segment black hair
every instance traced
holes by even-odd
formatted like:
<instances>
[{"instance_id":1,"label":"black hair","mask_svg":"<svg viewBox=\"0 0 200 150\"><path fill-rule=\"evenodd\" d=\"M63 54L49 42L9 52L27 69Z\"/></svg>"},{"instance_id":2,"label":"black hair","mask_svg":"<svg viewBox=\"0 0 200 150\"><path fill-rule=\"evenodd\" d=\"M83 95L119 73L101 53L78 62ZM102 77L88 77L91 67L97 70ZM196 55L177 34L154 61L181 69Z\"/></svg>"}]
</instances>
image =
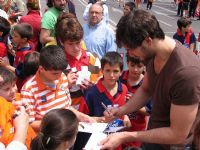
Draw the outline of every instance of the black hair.
<instances>
[{"instance_id":1,"label":"black hair","mask_svg":"<svg viewBox=\"0 0 200 150\"><path fill-rule=\"evenodd\" d=\"M124 45L132 49L136 48L141 45L145 38L148 37L162 39L166 38L165 37L165 35L159 24L159 23L155 16L148 12L140 9L137 9L131 12L126 15L122 16L122 17L117 25L116 36L116 42L119 48L120 47Z\"/></svg>"},{"instance_id":2,"label":"black hair","mask_svg":"<svg viewBox=\"0 0 200 150\"><path fill-rule=\"evenodd\" d=\"M183 26L185 28L186 26L187 28L187 26L192 24L191 20L190 20L186 18L180 18L179 20L178 18L177 25L180 30L181 30Z\"/></svg>"},{"instance_id":3,"label":"black hair","mask_svg":"<svg viewBox=\"0 0 200 150\"><path fill-rule=\"evenodd\" d=\"M28 53L27 53L24 58L24 69L23 67L25 77L28 77L32 75L36 75L35 74L37 71L39 67L39 61L40 53L35 51L32 52Z\"/></svg>"},{"instance_id":4,"label":"black hair","mask_svg":"<svg viewBox=\"0 0 200 150\"><path fill-rule=\"evenodd\" d=\"M22 38L27 38L27 40L30 40L33 36L33 29L31 25L27 23L22 23L18 24L13 27L13 31L17 32L21 37Z\"/></svg>"},{"instance_id":5,"label":"black hair","mask_svg":"<svg viewBox=\"0 0 200 150\"><path fill-rule=\"evenodd\" d=\"M136 7L135 3L133 2L126 2L124 5L129 7L132 12Z\"/></svg>"},{"instance_id":6,"label":"black hair","mask_svg":"<svg viewBox=\"0 0 200 150\"><path fill-rule=\"evenodd\" d=\"M16 77L14 73L4 67L0 66L0 87L1 87L9 83L17 82L16 81Z\"/></svg>"},{"instance_id":7,"label":"black hair","mask_svg":"<svg viewBox=\"0 0 200 150\"><path fill-rule=\"evenodd\" d=\"M144 64L144 61L137 57L132 57L127 54L127 62L131 62L135 64L140 64L140 63Z\"/></svg>"},{"instance_id":8,"label":"black hair","mask_svg":"<svg viewBox=\"0 0 200 150\"><path fill-rule=\"evenodd\" d=\"M110 64L108 65L113 66L116 64L118 64L120 68L121 72L123 69L123 60L121 56L118 52L107 52L103 58L101 60L101 68L103 69L106 64Z\"/></svg>"},{"instance_id":9,"label":"black hair","mask_svg":"<svg viewBox=\"0 0 200 150\"><path fill-rule=\"evenodd\" d=\"M41 49L39 62L42 67L46 70L62 70L66 69L68 64L66 58L66 56L63 49L58 46L54 45L50 45L50 46L45 47Z\"/></svg>"},{"instance_id":10,"label":"black hair","mask_svg":"<svg viewBox=\"0 0 200 150\"><path fill-rule=\"evenodd\" d=\"M54 150L62 143L67 141L71 141L76 137L78 130L78 120L76 116L71 110L67 109L54 109L45 114L42 120L39 134L32 140L31 145L31 150Z\"/></svg>"},{"instance_id":11,"label":"black hair","mask_svg":"<svg viewBox=\"0 0 200 150\"><path fill-rule=\"evenodd\" d=\"M0 17L0 32L3 32L2 38L3 37L9 33L11 28L11 26L9 22L7 21L9 20L4 19L6 18Z\"/></svg>"}]
</instances>

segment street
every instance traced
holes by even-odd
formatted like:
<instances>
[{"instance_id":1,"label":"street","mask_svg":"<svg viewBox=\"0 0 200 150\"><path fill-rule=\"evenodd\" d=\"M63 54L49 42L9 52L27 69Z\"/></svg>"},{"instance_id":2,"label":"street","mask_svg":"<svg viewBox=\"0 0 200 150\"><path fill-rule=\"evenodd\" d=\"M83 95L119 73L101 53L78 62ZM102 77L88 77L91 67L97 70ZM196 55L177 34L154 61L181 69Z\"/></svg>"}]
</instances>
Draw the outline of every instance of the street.
<instances>
[{"instance_id":1,"label":"street","mask_svg":"<svg viewBox=\"0 0 200 150\"><path fill-rule=\"evenodd\" d=\"M175 7L170 1L171 0L161 0L153 3L153 6L151 10L148 10L156 16L160 24L166 35L171 36L171 38L176 31L177 29L177 21L179 17L175 15L177 14ZM116 26L120 18L123 14L123 7L119 8L118 3L116 0L107 0L107 2L106 3L109 9L109 22L111 27L115 30L116 28ZM76 8L76 13L79 20L82 25L86 22L84 21L83 20L82 15L85 8L88 2L88 0L73 0L74 3ZM200 30L200 21L198 20L193 20L192 23L192 27L195 34L197 37ZM43 12L46 7L46 0L41 0L42 13ZM146 4L142 4L142 9L146 9Z\"/></svg>"}]
</instances>

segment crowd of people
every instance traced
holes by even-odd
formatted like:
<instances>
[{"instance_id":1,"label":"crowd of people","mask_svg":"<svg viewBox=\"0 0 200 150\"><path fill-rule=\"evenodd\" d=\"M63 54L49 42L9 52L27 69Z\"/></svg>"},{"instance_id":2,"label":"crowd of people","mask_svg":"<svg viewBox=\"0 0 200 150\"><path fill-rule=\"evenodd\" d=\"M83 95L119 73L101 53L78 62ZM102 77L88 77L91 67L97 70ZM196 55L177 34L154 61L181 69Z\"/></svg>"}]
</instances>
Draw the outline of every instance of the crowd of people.
<instances>
[{"instance_id":1,"label":"crowd of people","mask_svg":"<svg viewBox=\"0 0 200 150\"><path fill-rule=\"evenodd\" d=\"M38 0L26 0L26 7L28 11L24 16L25 4L20 0L10 0L0 2L0 129L0 150L58 150L78 150L73 148L78 132L79 122L100 123L109 123L117 119L121 120L127 131L118 132L108 135L106 139L99 141L100 149L117 150L127 149L148 150L189 150L200 150L200 113L199 109L200 89L200 63L195 51L196 38L191 28L191 21L186 18L180 18L177 22L178 29L172 38L165 35L154 15L147 11L138 9L138 5L133 2L125 2L124 7L124 13L117 25L116 34L109 26L108 8L103 1L93 1L87 5L82 17L87 22L82 26L76 16L75 5L71 0L47 0L47 8L42 18L40 12L40 5ZM127 62L124 62L122 57L117 50L118 46L126 49ZM125 63L129 66L127 70L122 69ZM152 5L149 0L148 5L150 10Z\"/></svg>"}]
</instances>

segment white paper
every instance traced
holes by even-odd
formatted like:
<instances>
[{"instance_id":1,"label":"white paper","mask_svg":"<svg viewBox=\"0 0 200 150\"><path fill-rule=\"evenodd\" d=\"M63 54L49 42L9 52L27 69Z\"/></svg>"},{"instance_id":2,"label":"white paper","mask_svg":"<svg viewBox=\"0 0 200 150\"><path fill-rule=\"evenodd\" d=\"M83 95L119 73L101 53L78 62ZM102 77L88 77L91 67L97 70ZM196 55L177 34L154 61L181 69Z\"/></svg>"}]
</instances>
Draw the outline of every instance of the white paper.
<instances>
[{"instance_id":1,"label":"white paper","mask_svg":"<svg viewBox=\"0 0 200 150\"><path fill-rule=\"evenodd\" d=\"M79 130L78 128L79 132L94 133L99 132L103 132L105 129L107 125L107 123L89 123L82 122L78 123L82 125L79 125Z\"/></svg>"},{"instance_id":2,"label":"white paper","mask_svg":"<svg viewBox=\"0 0 200 150\"><path fill-rule=\"evenodd\" d=\"M101 132L97 133L93 133L89 139L85 147L85 148L82 149L84 150L100 150L99 142L106 138L108 136L104 133L99 133Z\"/></svg>"}]
</instances>

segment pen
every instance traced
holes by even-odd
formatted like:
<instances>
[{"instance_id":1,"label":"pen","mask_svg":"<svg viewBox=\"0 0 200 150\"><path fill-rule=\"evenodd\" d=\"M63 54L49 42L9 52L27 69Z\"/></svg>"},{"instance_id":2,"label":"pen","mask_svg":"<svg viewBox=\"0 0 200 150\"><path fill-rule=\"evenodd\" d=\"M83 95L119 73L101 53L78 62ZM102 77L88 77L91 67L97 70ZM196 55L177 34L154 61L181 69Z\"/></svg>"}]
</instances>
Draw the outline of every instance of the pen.
<instances>
[{"instance_id":1,"label":"pen","mask_svg":"<svg viewBox=\"0 0 200 150\"><path fill-rule=\"evenodd\" d=\"M84 130L85 127L80 123L79 124Z\"/></svg>"},{"instance_id":2,"label":"pen","mask_svg":"<svg viewBox=\"0 0 200 150\"><path fill-rule=\"evenodd\" d=\"M108 112L109 115L110 113L108 109L102 101L101 103L102 107Z\"/></svg>"}]
</instances>

